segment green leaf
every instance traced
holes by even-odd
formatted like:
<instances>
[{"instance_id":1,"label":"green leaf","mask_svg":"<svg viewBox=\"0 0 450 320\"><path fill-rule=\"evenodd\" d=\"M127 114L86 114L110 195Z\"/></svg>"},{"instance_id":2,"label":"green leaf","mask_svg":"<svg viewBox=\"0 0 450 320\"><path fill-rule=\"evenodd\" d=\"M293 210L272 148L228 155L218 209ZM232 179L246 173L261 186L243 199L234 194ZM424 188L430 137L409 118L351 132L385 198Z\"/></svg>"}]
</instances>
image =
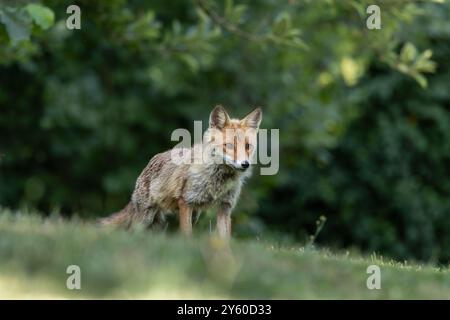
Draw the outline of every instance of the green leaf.
<instances>
[{"instance_id":1,"label":"green leaf","mask_svg":"<svg viewBox=\"0 0 450 320\"><path fill-rule=\"evenodd\" d=\"M412 75L414 79L418 82L420 86L424 89L427 87L428 83L426 78L421 74L417 73L413 73Z\"/></svg>"},{"instance_id":2,"label":"green leaf","mask_svg":"<svg viewBox=\"0 0 450 320\"><path fill-rule=\"evenodd\" d=\"M227 17L230 21L231 22L236 24L241 23L242 18L247 9L247 6L245 5L236 5L231 15L227 16Z\"/></svg>"},{"instance_id":3,"label":"green leaf","mask_svg":"<svg viewBox=\"0 0 450 320\"><path fill-rule=\"evenodd\" d=\"M358 13L360 17L365 17L366 12L365 11L365 6L357 1L351 1L350 4Z\"/></svg>"},{"instance_id":4,"label":"green leaf","mask_svg":"<svg viewBox=\"0 0 450 320\"><path fill-rule=\"evenodd\" d=\"M15 8L10 8L6 7L0 11L0 22L5 25L8 36L12 43L16 43L23 40L27 40L30 38L31 26L31 22L29 16L22 10Z\"/></svg>"},{"instance_id":5,"label":"green leaf","mask_svg":"<svg viewBox=\"0 0 450 320\"><path fill-rule=\"evenodd\" d=\"M432 55L432 51L428 49L424 51L424 52L420 54L415 64L416 67L418 71L423 72L428 72L430 73L435 71L436 67L437 66L435 62L431 60L430 59Z\"/></svg>"},{"instance_id":6,"label":"green leaf","mask_svg":"<svg viewBox=\"0 0 450 320\"><path fill-rule=\"evenodd\" d=\"M409 66L403 63L398 63L396 66L396 67L399 71L404 73L407 74L408 74L410 69Z\"/></svg>"},{"instance_id":7,"label":"green leaf","mask_svg":"<svg viewBox=\"0 0 450 320\"><path fill-rule=\"evenodd\" d=\"M410 62L414 60L416 58L417 54L417 50L413 44L408 42L403 47L401 51L400 56L401 61L406 62Z\"/></svg>"},{"instance_id":8,"label":"green leaf","mask_svg":"<svg viewBox=\"0 0 450 320\"><path fill-rule=\"evenodd\" d=\"M180 59L189 67L192 72L196 72L198 71L200 66L199 63L195 57L190 54L184 53L179 55Z\"/></svg>"},{"instance_id":9,"label":"green leaf","mask_svg":"<svg viewBox=\"0 0 450 320\"><path fill-rule=\"evenodd\" d=\"M153 39L157 38L160 34L159 28L161 27L159 23L155 18L155 14L153 11L149 11L143 15L133 23L129 26L128 31L130 37L138 39Z\"/></svg>"},{"instance_id":10,"label":"green leaf","mask_svg":"<svg viewBox=\"0 0 450 320\"><path fill-rule=\"evenodd\" d=\"M427 59L427 60L431 58L433 54L432 50L428 49L426 50L421 54L419 58L422 59Z\"/></svg>"},{"instance_id":11,"label":"green leaf","mask_svg":"<svg viewBox=\"0 0 450 320\"><path fill-rule=\"evenodd\" d=\"M225 8L224 13L225 17L227 17L231 15L233 11L233 5L234 7L233 0L226 0L225 4Z\"/></svg>"},{"instance_id":12,"label":"green leaf","mask_svg":"<svg viewBox=\"0 0 450 320\"><path fill-rule=\"evenodd\" d=\"M47 7L44 6L39 4L28 4L25 8L28 13L35 23L39 26L44 30L45 30L49 28L53 25L55 17L53 11Z\"/></svg>"},{"instance_id":13,"label":"green leaf","mask_svg":"<svg viewBox=\"0 0 450 320\"><path fill-rule=\"evenodd\" d=\"M229 23L233 24L237 24L241 23L242 18L247 9L247 6L242 4L238 5L234 5L232 0L227 0L225 3L224 16Z\"/></svg>"},{"instance_id":14,"label":"green leaf","mask_svg":"<svg viewBox=\"0 0 450 320\"><path fill-rule=\"evenodd\" d=\"M434 61L428 60L419 60L416 64L416 69L420 72L426 72L430 73L435 72L436 68L436 64Z\"/></svg>"},{"instance_id":15,"label":"green leaf","mask_svg":"<svg viewBox=\"0 0 450 320\"><path fill-rule=\"evenodd\" d=\"M274 35L283 36L291 29L292 24L290 14L284 11L277 15L277 16L272 27Z\"/></svg>"}]
</instances>

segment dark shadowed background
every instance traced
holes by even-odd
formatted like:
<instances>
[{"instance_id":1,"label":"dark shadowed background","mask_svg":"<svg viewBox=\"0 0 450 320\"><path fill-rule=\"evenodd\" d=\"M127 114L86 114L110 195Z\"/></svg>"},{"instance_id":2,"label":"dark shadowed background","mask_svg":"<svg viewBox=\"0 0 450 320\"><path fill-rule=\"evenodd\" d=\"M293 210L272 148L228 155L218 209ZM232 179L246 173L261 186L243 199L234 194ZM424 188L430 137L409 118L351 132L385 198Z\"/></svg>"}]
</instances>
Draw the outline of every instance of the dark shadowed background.
<instances>
[{"instance_id":1,"label":"dark shadowed background","mask_svg":"<svg viewBox=\"0 0 450 320\"><path fill-rule=\"evenodd\" d=\"M193 120L206 120L213 106L218 103L225 105L233 116L242 117L256 106L262 106L264 113L262 128L278 128L280 132L280 171L274 176L254 176L245 188L234 214L234 236L239 237L289 239L304 242L316 231L316 221L323 215L327 220L316 240L319 244L339 248L355 247L400 259L416 259L446 263L450 260L450 6L443 1L332 1L318 0L209 1L123 1L0 1L0 206L16 209L34 208L46 215L56 211L66 216L99 217L119 209L127 203L137 177L152 156L174 145L169 138L175 128L193 129ZM366 7L375 3L381 7L381 30L368 30ZM81 30L68 30L66 9L72 3L81 7ZM211 213L201 221L200 229L208 229Z\"/></svg>"}]
</instances>

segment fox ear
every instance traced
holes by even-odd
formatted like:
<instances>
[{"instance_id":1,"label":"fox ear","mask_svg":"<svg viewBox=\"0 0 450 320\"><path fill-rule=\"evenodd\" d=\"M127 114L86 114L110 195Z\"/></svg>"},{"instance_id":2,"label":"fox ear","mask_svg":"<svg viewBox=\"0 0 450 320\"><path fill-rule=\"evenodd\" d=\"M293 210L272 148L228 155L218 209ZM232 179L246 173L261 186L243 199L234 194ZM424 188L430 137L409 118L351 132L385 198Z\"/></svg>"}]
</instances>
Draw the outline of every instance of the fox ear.
<instances>
[{"instance_id":1,"label":"fox ear","mask_svg":"<svg viewBox=\"0 0 450 320\"><path fill-rule=\"evenodd\" d=\"M221 105L217 105L212 111L210 115L209 122L210 128L214 128L223 129L231 119L225 110Z\"/></svg>"},{"instance_id":2,"label":"fox ear","mask_svg":"<svg viewBox=\"0 0 450 320\"><path fill-rule=\"evenodd\" d=\"M258 129L262 119L262 111L260 107L258 107L241 120L241 124L242 123L247 126L256 129Z\"/></svg>"}]
</instances>

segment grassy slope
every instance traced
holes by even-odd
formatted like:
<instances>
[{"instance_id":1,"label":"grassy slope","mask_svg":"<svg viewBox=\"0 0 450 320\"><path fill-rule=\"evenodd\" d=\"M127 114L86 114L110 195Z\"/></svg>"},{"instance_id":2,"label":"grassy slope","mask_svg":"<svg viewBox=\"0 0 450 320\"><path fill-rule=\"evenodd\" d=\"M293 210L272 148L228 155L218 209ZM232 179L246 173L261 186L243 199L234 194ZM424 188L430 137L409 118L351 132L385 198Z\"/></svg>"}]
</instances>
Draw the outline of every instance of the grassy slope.
<instances>
[{"instance_id":1,"label":"grassy slope","mask_svg":"<svg viewBox=\"0 0 450 320\"><path fill-rule=\"evenodd\" d=\"M136 231L131 232L103 230L76 222L65 222L54 219L44 221L35 216L20 216L3 212L0 216L0 298L205 298L284 298L307 299L362 298L366 299L393 298L441 298L450 299L450 270L438 270L429 266L405 265L373 259L369 259L356 255L332 254L324 250L304 250L300 247L284 248L273 248L268 243L233 241L231 245L232 254L227 253L222 242L214 237L201 236L188 241L178 236ZM380 264L382 275L382 290L368 290L366 286L366 267L371 264ZM81 290L66 290L66 267L74 263L81 267Z\"/></svg>"}]
</instances>

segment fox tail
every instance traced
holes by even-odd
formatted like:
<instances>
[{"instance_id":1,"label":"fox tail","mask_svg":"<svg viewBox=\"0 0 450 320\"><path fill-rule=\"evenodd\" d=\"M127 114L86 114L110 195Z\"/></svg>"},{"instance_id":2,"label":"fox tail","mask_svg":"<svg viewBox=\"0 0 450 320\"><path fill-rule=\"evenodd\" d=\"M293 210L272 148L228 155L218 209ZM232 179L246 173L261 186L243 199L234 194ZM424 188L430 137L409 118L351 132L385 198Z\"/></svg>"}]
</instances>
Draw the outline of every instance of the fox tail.
<instances>
[{"instance_id":1,"label":"fox tail","mask_svg":"<svg viewBox=\"0 0 450 320\"><path fill-rule=\"evenodd\" d=\"M131 225L132 221L133 206L131 202L129 202L123 209L119 211L114 213L107 217L99 219L98 222L101 226L123 227L128 229Z\"/></svg>"}]
</instances>

